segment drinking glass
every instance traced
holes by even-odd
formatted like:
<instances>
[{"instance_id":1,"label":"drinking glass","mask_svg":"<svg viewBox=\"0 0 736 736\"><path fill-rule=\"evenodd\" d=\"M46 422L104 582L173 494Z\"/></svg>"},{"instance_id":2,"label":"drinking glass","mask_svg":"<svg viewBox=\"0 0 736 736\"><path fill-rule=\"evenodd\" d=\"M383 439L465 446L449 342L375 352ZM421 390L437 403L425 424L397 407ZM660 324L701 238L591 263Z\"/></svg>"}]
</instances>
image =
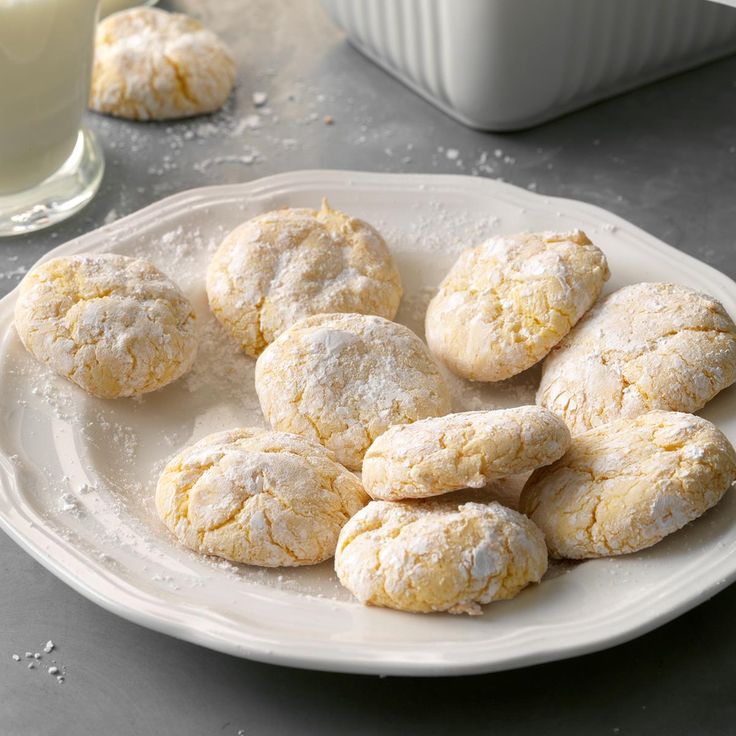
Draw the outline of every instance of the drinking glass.
<instances>
[{"instance_id":1,"label":"drinking glass","mask_svg":"<svg viewBox=\"0 0 736 736\"><path fill-rule=\"evenodd\" d=\"M104 167L102 152L93 134L81 125L89 94L98 0L0 0L0 236L16 235L49 226L71 215L89 202L99 187Z\"/></svg>"}]
</instances>

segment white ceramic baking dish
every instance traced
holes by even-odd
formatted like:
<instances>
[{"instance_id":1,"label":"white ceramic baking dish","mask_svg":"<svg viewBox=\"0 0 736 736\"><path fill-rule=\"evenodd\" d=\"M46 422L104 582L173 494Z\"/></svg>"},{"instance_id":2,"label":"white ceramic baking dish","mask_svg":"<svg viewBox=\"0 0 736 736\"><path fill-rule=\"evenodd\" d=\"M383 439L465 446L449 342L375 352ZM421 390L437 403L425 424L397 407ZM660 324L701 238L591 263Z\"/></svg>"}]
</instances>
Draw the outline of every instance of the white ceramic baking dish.
<instances>
[{"instance_id":1,"label":"white ceramic baking dish","mask_svg":"<svg viewBox=\"0 0 736 736\"><path fill-rule=\"evenodd\" d=\"M359 50L444 111L471 127L495 131L513 130L531 126L596 101L736 51L736 10L703 0L321 0L328 14Z\"/></svg>"}]
</instances>

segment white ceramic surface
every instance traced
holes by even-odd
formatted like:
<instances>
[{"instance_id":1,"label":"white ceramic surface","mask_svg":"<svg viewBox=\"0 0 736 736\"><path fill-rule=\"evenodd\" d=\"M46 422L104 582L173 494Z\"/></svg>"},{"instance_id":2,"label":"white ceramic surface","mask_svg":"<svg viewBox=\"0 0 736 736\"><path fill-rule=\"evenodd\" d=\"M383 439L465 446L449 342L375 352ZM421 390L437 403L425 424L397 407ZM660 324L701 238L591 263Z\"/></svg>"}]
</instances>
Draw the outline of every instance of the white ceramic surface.
<instances>
[{"instance_id":1,"label":"white ceramic surface","mask_svg":"<svg viewBox=\"0 0 736 736\"><path fill-rule=\"evenodd\" d=\"M360 51L445 112L471 127L493 130L515 130L537 124L596 101L733 52L736 47L736 15L728 9L697 0L321 0L324 9Z\"/></svg>"},{"instance_id":2,"label":"white ceramic surface","mask_svg":"<svg viewBox=\"0 0 736 736\"><path fill-rule=\"evenodd\" d=\"M679 533L644 553L552 568L545 580L512 601L490 605L483 616L413 615L359 606L336 582L329 563L304 569L259 570L199 557L176 546L155 515L151 498L159 469L175 451L213 430L262 421L252 384L254 364L224 339L207 313L202 274L209 255L226 231L250 216L280 205L313 206L326 194L332 205L369 220L383 231L396 256L407 291L398 318L420 332L424 307L434 288L461 249L490 234L522 230L583 228L606 252L613 275L607 290L644 279L676 281L711 293L736 315L736 284L719 272L677 251L608 212L583 203L545 197L495 181L465 177L303 171L247 183L183 192L62 246L47 255L105 250L148 256L176 280L194 300L203 325L204 341L192 374L166 389L137 400L106 401L90 398L66 381L50 375L25 353L11 324L15 292L0 301L0 525L20 544L56 575L98 604L144 626L238 656L308 668L367 673L435 675L502 670L601 649L648 631L709 597L736 577L736 501L731 491L717 507ZM512 405L531 402L538 374L534 369L502 385L478 388L454 379L455 409ZM736 387L725 391L702 412L736 442Z\"/></svg>"}]
</instances>

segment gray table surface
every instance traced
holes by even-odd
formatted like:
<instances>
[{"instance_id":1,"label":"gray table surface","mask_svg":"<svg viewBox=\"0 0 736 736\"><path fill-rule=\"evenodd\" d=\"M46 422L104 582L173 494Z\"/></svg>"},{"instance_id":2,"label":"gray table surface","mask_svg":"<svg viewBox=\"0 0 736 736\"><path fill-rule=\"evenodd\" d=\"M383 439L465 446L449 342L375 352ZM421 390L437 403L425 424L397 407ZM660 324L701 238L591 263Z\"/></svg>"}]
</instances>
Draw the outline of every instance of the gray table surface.
<instances>
[{"instance_id":1,"label":"gray table surface","mask_svg":"<svg viewBox=\"0 0 736 736\"><path fill-rule=\"evenodd\" d=\"M24 238L0 241L0 289L6 294L36 258L52 247L172 193L209 184L245 181L301 167L474 174L485 150L494 168L479 172L545 193L588 201L614 211L667 242L736 278L736 103L736 57L649 86L526 132L502 135L483 134L462 127L408 91L350 48L313 1L187 0L166 5L198 15L227 39L238 58L239 82L235 96L224 112L212 117L172 124L135 124L88 116L105 149L107 169L99 195L82 213L58 227ZM709 602L652 633L614 649L566 661L494 675L432 680L362 677L301 671L238 660L135 626L95 606L54 578L5 536L0 533L0 735L175 734L179 736L219 734L437 734L453 730L464 733L725 734L735 731L736 587L730 587ZM49 637L57 643L56 659L68 668L65 683L10 659L13 652L37 651ZM256 110L251 101L254 90L268 93L268 110ZM458 149L458 159L447 158L446 149Z\"/></svg>"}]
</instances>

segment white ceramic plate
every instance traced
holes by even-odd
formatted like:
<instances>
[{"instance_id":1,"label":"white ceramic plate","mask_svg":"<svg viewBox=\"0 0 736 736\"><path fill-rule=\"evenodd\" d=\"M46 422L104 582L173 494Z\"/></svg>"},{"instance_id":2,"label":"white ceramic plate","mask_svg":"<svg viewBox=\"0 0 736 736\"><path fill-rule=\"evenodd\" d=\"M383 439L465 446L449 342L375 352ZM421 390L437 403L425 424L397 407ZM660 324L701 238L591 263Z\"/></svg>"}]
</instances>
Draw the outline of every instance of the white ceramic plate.
<instances>
[{"instance_id":1,"label":"white ceramic plate","mask_svg":"<svg viewBox=\"0 0 736 736\"><path fill-rule=\"evenodd\" d=\"M0 481L0 522L8 534L57 576L103 607L147 627L238 656L309 668L362 673L434 675L493 671L556 659L604 648L646 632L696 605L736 577L736 503L733 492L702 518L645 553L553 568L545 580L509 602L490 604L483 616L413 615L360 606L338 585L329 562L310 569L260 570L200 557L177 547L156 517L151 499L159 470L174 452L209 432L233 426L263 422L253 387L253 363L224 338L207 312L203 284L204 265L224 233L244 219L280 205L315 206L322 197L381 228L396 256L407 292L398 318L420 333L424 308L433 290L462 247L474 244L489 234L523 230L583 228L606 252L613 275L607 290L641 280L671 280L711 293L736 315L736 285L724 275L666 245L610 213L579 202L547 198L495 181L467 177L370 174L323 171L286 174L245 184L208 188L179 194L60 247L47 255L107 250L149 257L173 277L192 298L204 324L204 340L193 373L170 387L139 400L98 401L37 365L24 351L11 323L15 292L0 302ZM478 388L454 379L455 410L531 403L538 375L535 370L495 387ZM724 392L702 412L736 441L736 388Z\"/></svg>"}]
</instances>

